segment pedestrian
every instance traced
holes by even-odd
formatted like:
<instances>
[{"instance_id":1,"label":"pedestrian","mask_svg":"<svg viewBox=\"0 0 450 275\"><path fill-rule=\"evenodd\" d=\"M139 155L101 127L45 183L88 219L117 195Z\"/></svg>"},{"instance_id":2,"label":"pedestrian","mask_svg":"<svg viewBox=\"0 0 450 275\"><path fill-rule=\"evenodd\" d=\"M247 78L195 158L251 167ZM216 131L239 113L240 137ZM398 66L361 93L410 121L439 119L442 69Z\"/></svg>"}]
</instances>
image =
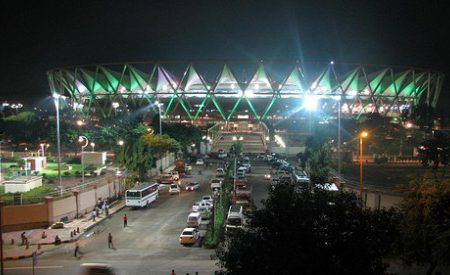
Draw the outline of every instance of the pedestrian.
<instances>
[{"instance_id":1,"label":"pedestrian","mask_svg":"<svg viewBox=\"0 0 450 275\"><path fill-rule=\"evenodd\" d=\"M22 232L21 235L21 244L22 246L25 245L26 236L25 238L25 236L26 232Z\"/></svg>"},{"instance_id":2,"label":"pedestrian","mask_svg":"<svg viewBox=\"0 0 450 275\"><path fill-rule=\"evenodd\" d=\"M127 223L128 219L127 214L124 214L123 219L124 227L127 227Z\"/></svg>"},{"instance_id":3,"label":"pedestrian","mask_svg":"<svg viewBox=\"0 0 450 275\"><path fill-rule=\"evenodd\" d=\"M92 219L95 223L96 212L94 208L91 214L92 215Z\"/></svg>"},{"instance_id":4,"label":"pedestrian","mask_svg":"<svg viewBox=\"0 0 450 275\"><path fill-rule=\"evenodd\" d=\"M175 271L174 270L173 268L170 274L171 275L176 275Z\"/></svg>"},{"instance_id":5,"label":"pedestrian","mask_svg":"<svg viewBox=\"0 0 450 275\"><path fill-rule=\"evenodd\" d=\"M57 245L61 244L61 240L57 234L55 237L54 244Z\"/></svg>"},{"instance_id":6,"label":"pedestrian","mask_svg":"<svg viewBox=\"0 0 450 275\"><path fill-rule=\"evenodd\" d=\"M106 201L107 200L103 201L102 208L102 213L105 213L105 216L107 216L106 211Z\"/></svg>"},{"instance_id":7,"label":"pedestrian","mask_svg":"<svg viewBox=\"0 0 450 275\"><path fill-rule=\"evenodd\" d=\"M79 244L77 240L75 243L74 257L77 257L77 255L80 251L79 250Z\"/></svg>"},{"instance_id":8,"label":"pedestrian","mask_svg":"<svg viewBox=\"0 0 450 275\"><path fill-rule=\"evenodd\" d=\"M42 239L48 238L47 237L46 233L44 230L41 237L42 237Z\"/></svg>"},{"instance_id":9,"label":"pedestrian","mask_svg":"<svg viewBox=\"0 0 450 275\"><path fill-rule=\"evenodd\" d=\"M110 232L108 235L108 248L110 248L114 249L113 240L112 234Z\"/></svg>"},{"instance_id":10,"label":"pedestrian","mask_svg":"<svg viewBox=\"0 0 450 275\"><path fill-rule=\"evenodd\" d=\"M105 214L108 218L109 216L109 205L106 204L105 209Z\"/></svg>"}]
</instances>

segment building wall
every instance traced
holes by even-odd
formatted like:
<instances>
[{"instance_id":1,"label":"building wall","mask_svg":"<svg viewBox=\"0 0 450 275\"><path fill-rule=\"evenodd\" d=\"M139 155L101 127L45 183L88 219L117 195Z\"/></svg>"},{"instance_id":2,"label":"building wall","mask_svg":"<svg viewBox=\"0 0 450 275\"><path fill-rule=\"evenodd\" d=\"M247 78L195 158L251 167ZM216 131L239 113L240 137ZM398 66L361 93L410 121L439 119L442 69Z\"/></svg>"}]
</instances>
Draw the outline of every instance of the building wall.
<instances>
[{"instance_id":1,"label":"building wall","mask_svg":"<svg viewBox=\"0 0 450 275\"><path fill-rule=\"evenodd\" d=\"M2 226L3 232L8 232L12 231L25 230L36 228L40 228L49 226L48 211L48 207L47 203L41 203L37 204L28 205L12 206L6 206L2 207Z\"/></svg>"}]
</instances>

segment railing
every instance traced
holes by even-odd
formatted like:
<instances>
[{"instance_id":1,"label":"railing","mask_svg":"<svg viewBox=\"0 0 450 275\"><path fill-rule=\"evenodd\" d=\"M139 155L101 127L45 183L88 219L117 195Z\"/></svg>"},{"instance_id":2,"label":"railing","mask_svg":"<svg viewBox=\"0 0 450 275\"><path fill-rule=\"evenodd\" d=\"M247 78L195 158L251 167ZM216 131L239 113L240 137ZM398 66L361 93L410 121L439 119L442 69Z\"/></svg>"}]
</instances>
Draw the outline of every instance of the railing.
<instances>
[{"instance_id":1,"label":"railing","mask_svg":"<svg viewBox=\"0 0 450 275\"><path fill-rule=\"evenodd\" d=\"M54 198L60 198L67 197L73 195L75 191L80 191L92 188L95 185L102 183L106 183L110 180L112 181L117 178L111 174L107 174L98 178L88 180L83 184L78 185L65 188L63 188L62 193L59 189L51 192L36 196L30 197L22 197L22 194L20 194L20 200L16 199L13 194L5 194L1 196L1 200L2 199L6 205L18 205L31 204L43 202L45 197L50 196Z\"/></svg>"},{"instance_id":2,"label":"railing","mask_svg":"<svg viewBox=\"0 0 450 275\"><path fill-rule=\"evenodd\" d=\"M221 127L225 126L223 122L218 122L207 130L207 135L209 138L211 143L214 144L219 138L220 140L221 132Z\"/></svg>"}]
</instances>

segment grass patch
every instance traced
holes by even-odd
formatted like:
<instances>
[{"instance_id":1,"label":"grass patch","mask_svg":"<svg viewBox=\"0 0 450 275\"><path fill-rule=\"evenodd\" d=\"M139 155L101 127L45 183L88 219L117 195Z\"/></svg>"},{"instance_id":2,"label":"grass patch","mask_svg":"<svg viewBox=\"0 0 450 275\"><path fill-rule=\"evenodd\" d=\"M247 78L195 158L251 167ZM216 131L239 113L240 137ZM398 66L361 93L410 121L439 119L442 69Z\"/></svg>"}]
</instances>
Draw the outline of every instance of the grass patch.
<instances>
[{"instance_id":1,"label":"grass patch","mask_svg":"<svg viewBox=\"0 0 450 275\"><path fill-rule=\"evenodd\" d=\"M41 186L33 189L27 192L25 192L21 193L22 197L22 203L25 204L33 203L38 202L42 199L41 198L57 190L57 189L46 186ZM1 186L1 195L2 193L1 199L7 204L12 204L14 200L14 194L10 193L6 194L4 194L4 188L5 187Z\"/></svg>"},{"instance_id":2,"label":"grass patch","mask_svg":"<svg viewBox=\"0 0 450 275\"><path fill-rule=\"evenodd\" d=\"M380 187L389 188L396 188L408 185L410 181L414 179L418 174L423 174L424 170L421 166L399 166L389 165L363 164L363 174L364 184ZM342 171L344 177L349 179L355 182L359 182L359 165L343 165Z\"/></svg>"}]
</instances>

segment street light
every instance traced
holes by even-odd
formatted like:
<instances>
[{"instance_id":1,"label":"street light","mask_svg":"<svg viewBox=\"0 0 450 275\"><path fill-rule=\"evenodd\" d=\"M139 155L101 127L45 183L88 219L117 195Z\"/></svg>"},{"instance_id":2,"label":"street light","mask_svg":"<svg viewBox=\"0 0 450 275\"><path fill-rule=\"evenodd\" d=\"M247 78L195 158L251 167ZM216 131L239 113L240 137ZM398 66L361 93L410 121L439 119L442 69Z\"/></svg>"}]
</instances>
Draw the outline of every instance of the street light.
<instances>
[{"instance_id":1,"label":"street light","mask_svg":"<svg viewBox=\"0 0 450 275\"><path fill-rule=\"evenodd\" d=\"M92 152L96 151L94 150L95 146L95 145L94 141L93 143L92 141L90 144L92 148Z\"/></svg>"},{"instance_id":2,"label":"street light","mask_svg":"<svg viewBox=\"0 0 450 275\"><path fill-rule=\"evenodd\" d=\"M120 140L116 143L120 146L123 146L124 145L124 141L122 140Z\"/></svg>"},{"instance_id":3,"label":"street light","mask_svg":"<svg viewBox=\"0 0 450 275\"><path fill-rule=\"evenodd\" d=\"M332 98L337 101L338 105L338 146L337 150L338 152L338 172L339 180L340 182L341 172L341 101L342 97L339 95Z\"/></svg>"},{"instance_id":4,"label":"street light","mask_svg":"<svg viewBox=\"0 0 450 275\"><path fill-rule=\"evenodd\" d=\"M363 185L363 138L367 138L368 136L368 132L364 131L363 130L360 134L360 196L362 199Z\"/></svg>"},{"instance_id":5,"label":"street light","mask_svg":"<svg viewBox=\"0 0 450 275\"><path fill-rule=\"evenodd\" d=\"M155 105L156 104L158 108L159 118L159 134L162 135L162 129L161 114L161 105L164 105L158 101L155 101Z\"/></svg>"},{"instance_id":6,"label":"street light","mask_svg":"<svg viewBox=\"0 0 450 275\"><path fill-rule=\"evenodd\" d=\"M84 184L84 148L88 146L89 142L87 137L85 136L79 136L78 141L79 143L84 142L84 145L81 145L81 160L82 178L82 184Z\"/></svg>"},{"instance_id":7,"label":"street light","mask_svg":"<svg viewBox=\"0 0 450 275\"><path fill-rule=\"evenodd\" d=\"M53 93L53 97L55 105L56 111L57 131L57 141L58 161L58 183L60 191L61 196L63 192L62 188L62 184L61 165L61 154L60 135L60 125L59 106L59 100L62 96L61 95L57 93Z\"/></svg>"}]
</instances>

